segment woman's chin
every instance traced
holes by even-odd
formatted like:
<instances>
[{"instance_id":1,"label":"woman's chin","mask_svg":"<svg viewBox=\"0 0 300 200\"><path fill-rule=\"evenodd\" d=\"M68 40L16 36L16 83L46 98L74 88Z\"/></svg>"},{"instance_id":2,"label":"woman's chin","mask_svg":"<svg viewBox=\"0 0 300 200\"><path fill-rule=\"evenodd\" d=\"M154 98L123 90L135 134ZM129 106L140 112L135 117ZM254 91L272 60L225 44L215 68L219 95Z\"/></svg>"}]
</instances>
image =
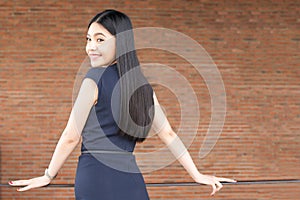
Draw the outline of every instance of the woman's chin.
<instances>
[{"instance_id":1,"label":"woman's chin","mask_svg":"<svg viewBox=\"0 0 300 200\"><path fill-rule=\"evenodd\" d=\"M104 65L102 63L92 62L91 61L91 66L94 67L100 67Z\"/></svg>"}]
</instances>

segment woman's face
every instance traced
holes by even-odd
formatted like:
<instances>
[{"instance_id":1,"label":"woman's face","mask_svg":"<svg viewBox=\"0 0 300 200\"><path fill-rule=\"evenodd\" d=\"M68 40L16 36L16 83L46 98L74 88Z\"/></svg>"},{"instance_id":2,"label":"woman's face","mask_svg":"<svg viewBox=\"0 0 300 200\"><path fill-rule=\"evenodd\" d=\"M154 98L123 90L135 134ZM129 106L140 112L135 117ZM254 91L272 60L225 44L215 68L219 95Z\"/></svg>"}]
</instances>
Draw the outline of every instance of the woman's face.
<instances>
[{"instance_id":1,"label":"woman's face","mask_svg":"<svg viewBox=\"0 0 300 200\"><path fill-rule=\"evenodd\" d=\"M116 57L116 40L115 36L109 33L102 25L95 22L93 23L92 23L88 30L87 35L86 53L87 53L90 59L92 67L96 67L100 66L104 67L108 66L113 63L115 63Z\"/></svg>"}]
</instances>

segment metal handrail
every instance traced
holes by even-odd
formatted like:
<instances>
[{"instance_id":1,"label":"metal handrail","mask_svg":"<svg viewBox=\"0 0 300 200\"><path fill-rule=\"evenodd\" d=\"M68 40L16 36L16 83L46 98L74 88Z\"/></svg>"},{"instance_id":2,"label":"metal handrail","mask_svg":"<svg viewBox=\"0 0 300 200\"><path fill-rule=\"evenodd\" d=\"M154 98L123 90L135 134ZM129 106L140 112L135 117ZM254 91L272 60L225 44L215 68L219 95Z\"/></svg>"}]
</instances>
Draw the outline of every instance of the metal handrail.
<instances>
[{"instance_id":1,"label":"metal handrail","mask_svg":"<svg viewBox=\"0 0 300 200\"><path fill-rule=\"evenodd\" d=\"M300 183L300 179L279 179L275 180L244 180L238 181L234 183L226 182L221 182L222 184L227 185L248 185L267 184L274 184L293 183ZM146 186L149 187L158 187L177 186L192 186L205 185L203 184L202 184L194 182L178 182L172 183L173 182L166 183L168 182L164 183L146 183ZM43 187L74 187L74 184L50 184L46 186ZM12 187L8 184L0 184L0 187Z\"/></svg>"}]
</instances>

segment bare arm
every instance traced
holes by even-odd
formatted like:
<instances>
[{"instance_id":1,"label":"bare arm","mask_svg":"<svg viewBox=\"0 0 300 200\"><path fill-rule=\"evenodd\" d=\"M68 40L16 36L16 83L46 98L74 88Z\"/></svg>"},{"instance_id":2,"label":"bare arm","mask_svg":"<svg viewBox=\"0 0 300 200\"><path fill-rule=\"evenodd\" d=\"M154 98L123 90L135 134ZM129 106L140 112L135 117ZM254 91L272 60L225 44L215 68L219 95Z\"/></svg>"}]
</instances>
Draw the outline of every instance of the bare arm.
<instances>
[{"instance_id":1,"label":"bare arm","mask_svg":"<svg viewBox=\"0 0 300 200\"><path fill-rule=\"evenodd\" d=\"M91 108L94 104L97 99L98 93L97 84L92 80L86 77L83 81L79 92L77 98L73 107L67 124L57 144L48 168L48 172L50 176L56 175L67 159L72 152L81 140L81 133L83 129ZM48 184L52 181L46 175L39 177L27 180L21 180L10 182L10 185L15 186L26 186L17 191L25 191L34 188L43 186Z\"/></svg>"},{"instance_id":2,"label":"bare arm","mask_svg":"<svg viewBox=\"0 0 300 200\"><path fill-rule=\"evenodd\" d=\"M172 153L189 174L196 182L213 186L213 192L210 194L212 195L223 187L220 181L232 182L236 182L235 180L224 178L220 178L212 176L204 175L199 172L192 159L188 151L176 133L172 129L169 123L160 106L155 93L154 94L155 114L152 127L159 137L167 146Z\"/></svg>"},{"instance_id":3,"label":"bare arm","mask_svg":"<svg viewBox=\"0 0 300 200\"><path fill-rule=\"evenodd\" d=\"M49 165L49 173L51 176L57 174L59 170L62 166L68 157L72 152L78 144L81 138L81 133L83 129L91 108L97 99L98 93L97 86L95 82L88 78L86 78L83 82L72 110L66 127L63 132L60 138L53 155Z\"/></svg>"}]
</instances>

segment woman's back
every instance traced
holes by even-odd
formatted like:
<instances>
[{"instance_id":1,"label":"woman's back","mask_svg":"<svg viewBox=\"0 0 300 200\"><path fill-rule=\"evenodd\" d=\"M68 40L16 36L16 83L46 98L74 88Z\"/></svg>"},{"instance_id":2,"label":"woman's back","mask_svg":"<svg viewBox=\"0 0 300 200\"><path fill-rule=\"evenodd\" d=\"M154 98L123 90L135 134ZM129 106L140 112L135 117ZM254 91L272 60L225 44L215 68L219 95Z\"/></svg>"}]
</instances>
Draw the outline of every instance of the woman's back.
<instances>
[{"instance_id":1,"label":"woman's back","mask_svg":"<svg viewBox=\"0 0 300 200\"><path fill-rule=\"evenodd\" d=\"M136 142L132 141L125 137L119 134L119 128L116 122L119 120L120 104L120 97L119 76L117 68L117 64L113 64L105 68L101 67L94 67L89 70L85 78L89 78L95 81L98 87L98 99L96 104L92 108L84 128L82 132L82 151L91 150L103 150L122 151L126 151L133 152Z\"/></svg>"}]
</instances>

